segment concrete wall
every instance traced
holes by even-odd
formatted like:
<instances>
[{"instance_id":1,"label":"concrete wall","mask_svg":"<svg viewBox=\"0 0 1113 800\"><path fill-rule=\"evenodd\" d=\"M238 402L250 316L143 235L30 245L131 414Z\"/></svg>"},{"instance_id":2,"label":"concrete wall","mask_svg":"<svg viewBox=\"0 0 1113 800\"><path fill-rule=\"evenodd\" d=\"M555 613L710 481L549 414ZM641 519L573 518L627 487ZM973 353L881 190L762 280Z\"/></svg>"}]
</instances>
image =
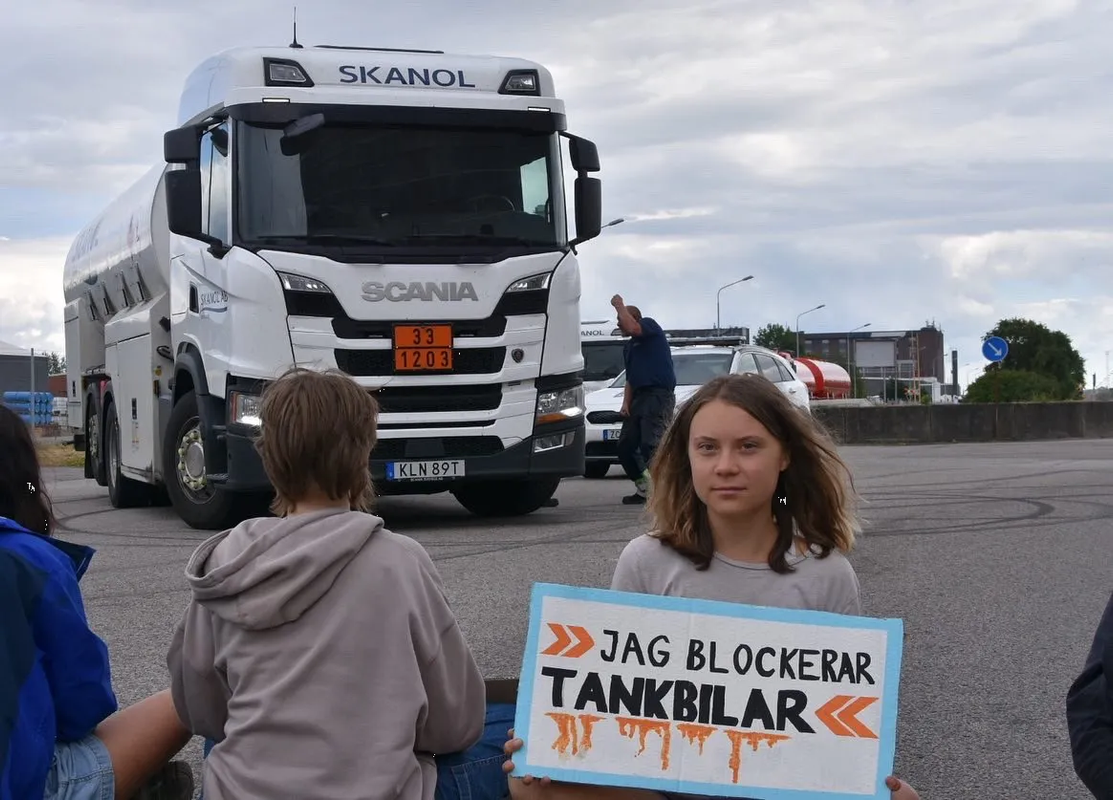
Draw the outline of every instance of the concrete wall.
<instances>
[{"instance_id":1,"label":"concrete wall","mask_svg":"<svg viewBox=\"0 0 1113 800\"><path fill-rule=\"evenodd\" d=\"M956 404L849 407L813 406L813 413L841 444L897 444L1045 440L1072 438L1113 438L1113 402L1080 402L1055 403Z\"/></svg>"}]
</instances>

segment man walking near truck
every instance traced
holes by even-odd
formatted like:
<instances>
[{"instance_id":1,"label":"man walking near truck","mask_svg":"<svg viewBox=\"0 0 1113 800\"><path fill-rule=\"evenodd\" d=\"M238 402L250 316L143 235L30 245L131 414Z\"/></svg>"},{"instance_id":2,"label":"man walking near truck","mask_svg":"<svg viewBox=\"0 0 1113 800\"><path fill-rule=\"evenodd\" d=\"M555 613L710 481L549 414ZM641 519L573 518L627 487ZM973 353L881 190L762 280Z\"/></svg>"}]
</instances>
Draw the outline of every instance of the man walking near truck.
<instances>
[{"instance_id":1,"label":"man walking near truck","mask_svg":"<svg viewBox=\"0 0 1113 800\"><path fill-rule=\"evenodd\" d=\"M658 444L674 413L676 380L669 342L661 326L651 317L643 317L637 306L627 306L620 295L615 294L611 302L616 311L618 326L630 339L624 346L625 392L621 413L624 419L618 443L618 458L626 474L635 483L635 492L623 498L623 503L629 505L645 505L650 488L648 467Z\"/></svg>"}]
</instances>

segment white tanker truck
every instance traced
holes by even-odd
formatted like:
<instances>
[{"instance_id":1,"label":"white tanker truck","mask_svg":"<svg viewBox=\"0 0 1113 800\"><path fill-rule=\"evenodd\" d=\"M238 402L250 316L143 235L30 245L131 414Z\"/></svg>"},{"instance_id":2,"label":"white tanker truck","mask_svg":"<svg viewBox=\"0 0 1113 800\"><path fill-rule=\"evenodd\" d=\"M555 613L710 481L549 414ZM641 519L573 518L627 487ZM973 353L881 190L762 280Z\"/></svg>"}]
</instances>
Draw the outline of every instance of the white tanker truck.
<instances>
[{"instance_id":1,"label":"white tanker truck","mask_svg":"<svg viewBox=\"0 0 1113 800\"><path fill-rule=\"evenodd\" d=\"M528 514L548 502L563 477L581 475L584 467L583 368L579 332L580 273L574 247L601 232L601 193L595 144L566 133L565 114L548 69L521 59L368 48L236 48L205 61L188 77L176 124L164 137L165 165L155 167L78 234L66 259L64 282L69 423L85 456L85 474L107 488L114 507L169 500L185 523L212 530L234 523L242 498L271 490L253 446L261 388L292 366L341 369L373 393L383 409L371 470L381 494L450 492L476 515ZM561 142L566 140L575 178L575 238L569 237Z\"/></svg>"}]
</instances>

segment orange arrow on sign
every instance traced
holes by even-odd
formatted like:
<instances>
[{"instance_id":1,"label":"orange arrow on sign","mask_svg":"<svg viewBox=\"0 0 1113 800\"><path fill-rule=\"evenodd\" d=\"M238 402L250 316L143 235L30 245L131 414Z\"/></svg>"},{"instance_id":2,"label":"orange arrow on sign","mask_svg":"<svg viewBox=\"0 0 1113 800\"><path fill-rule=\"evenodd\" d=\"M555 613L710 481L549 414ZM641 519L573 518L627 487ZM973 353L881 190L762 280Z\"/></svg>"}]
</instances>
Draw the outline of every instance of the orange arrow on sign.
<instances>
[{"instance_id":1,"label":"orange arrow on sign","mask_svg":"<svg viewBox=\"0 0 1113 800\"><path fill-rule=\"evenodd\" d=\"M557 655L572 643L572 639L563 626L552 623L547 623L549 627L556 636L556 641L541 653L545 655L553 656Z\"/></svg>"},{"instance_id":2,"label":"orange arrow on sign","mask_svg":"<svg viewBox=\"0 0 1113 800\"><path fill-rule=\"evenodd\" d=\"M569 626L569 629L578 640L579 644L563 655L569 658L579 658L589 652L593 648L595 643L589 632L585 628L578 626Z\"/></svg>"},{"instance_id":3,"label":"orange arrow on sign","mask_svg":"<svg viewBox=\"0 0 1113 800\"><path fill-rule=\"evenodd\" d=\"M580 658L591 650L595 643L589 632L584 627L573 625L566 626L555 623L546 623L557 639L549 647L542 651L542 655L559 656L570 658ZM570 649L566 649L575 642L574 646Z\"/></svg>"},{"instance_id":4,"label":"orange arrow on sign","mask_svg":"<svg viewBox=\"0 0 1113 800\"><path fill-rule=\"evenodd\" d=\"M877 739L877 735L860 720L856 716L880 698L874 697L857 697L842 695L837 695L819 708L815 712L818 719L835 734L839 736Z\"/></svg>"}]
</instances>

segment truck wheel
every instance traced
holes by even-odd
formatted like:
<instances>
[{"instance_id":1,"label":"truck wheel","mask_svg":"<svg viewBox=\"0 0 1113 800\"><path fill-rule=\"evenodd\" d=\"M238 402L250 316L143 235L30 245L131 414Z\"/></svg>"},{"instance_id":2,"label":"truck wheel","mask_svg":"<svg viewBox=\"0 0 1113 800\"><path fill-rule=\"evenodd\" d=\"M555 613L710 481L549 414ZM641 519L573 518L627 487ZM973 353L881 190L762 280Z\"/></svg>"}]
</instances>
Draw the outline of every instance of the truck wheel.
<instances>
[{"instance_id":1,"label":"truck wheel","mask_svg":"<svg viewBox=\"0 0 1113 800\"><path fill-rule=\"evenodd\" d=\"M207 480L198 406L195 392L191 391L181 397L172 409L167 426L163 471L167 491L172 505L181 519L194 529L207 530L221 530L231 526L236 508L235 495L210 484Z\"/></svg>"},{"instance_id":2,"label":"truck wheel","mask_svg":"<svg viewBox=\"0 0 1113 800\"><path fill-rule=\"evenodd\" d=\"M91 403L86 412L86 418L85 429L86 439L85 458L86 462L85 477L94 479L99 486L108 486L105 463L101 449L101 443L100 430L98 422L98 416L95 404Z\"/></svg>"},{"instance_id":3,"label":"truck wheel","mask_svg":"<svg viewBox=\"0 0 1113 800\"><path fill-rule=\"evenodd\" d=\"M460 504L471 513L483 517L507 517L527 515L542 507L552 498L560 484L560 478L542 478L526 481L506 480L464 484L450 491Z\"/></svg>"},{"instance_id":4,"label":"truck wheel","mask_svg":"<svg viewBox=\"0 0 1113 800\"><path fill-rule=\"evenodd\" d=\"M151 489L149 485L125 476L121 471L121 437L118 416L114 400L109 400L106 412L106 427L104 440L105 450L104 462L110 501L114 508L128 508L148 505L151 497Z\"/></svg>"},{"instance_id":5,"label":"truck wheel","mask_svg":"<svg viewBox=\"0 0 1113 800\"><path fill-rule=\"evenodd\" d=\"M584 477L590 479L603 479L608 475L611 465L607 462L590 461L585 464Z\"/></svg>"}]
</instances>

